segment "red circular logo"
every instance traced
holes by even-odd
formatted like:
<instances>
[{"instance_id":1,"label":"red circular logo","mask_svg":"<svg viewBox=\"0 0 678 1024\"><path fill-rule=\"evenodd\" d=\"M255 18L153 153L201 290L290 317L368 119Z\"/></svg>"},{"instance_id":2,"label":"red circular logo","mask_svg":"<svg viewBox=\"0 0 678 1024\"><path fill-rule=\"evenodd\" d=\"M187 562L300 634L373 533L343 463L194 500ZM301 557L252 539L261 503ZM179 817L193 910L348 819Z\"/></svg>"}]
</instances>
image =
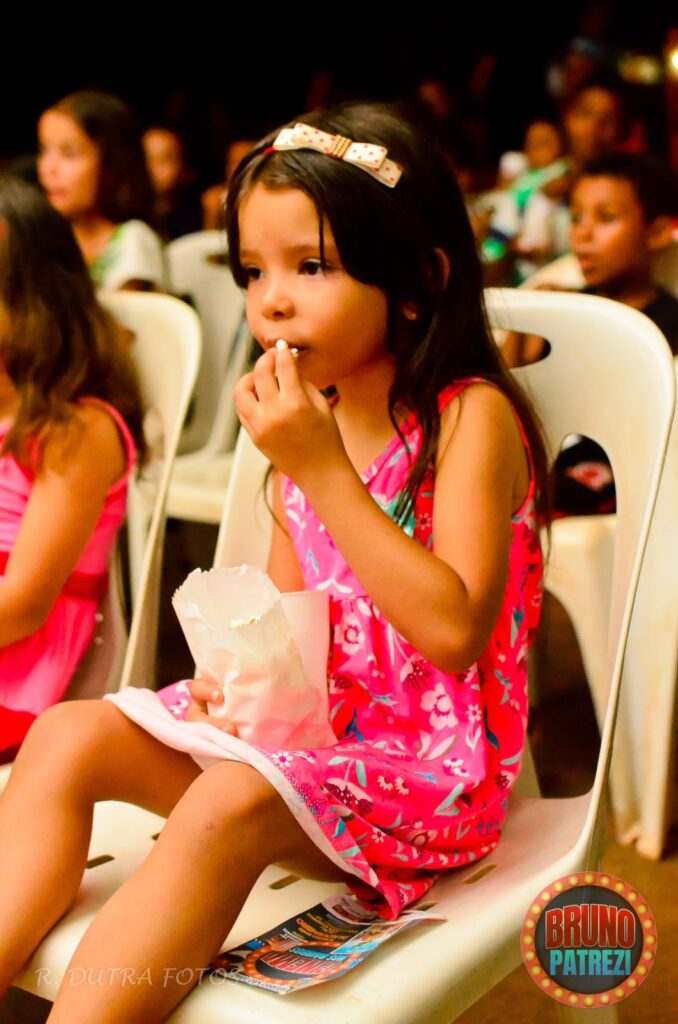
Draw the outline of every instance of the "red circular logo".
<instances>
[{"instance_id":1,"label":"red circular logo","mask_svg":"<svg viewBox=\"0 0 678 1024\"><path fill-rule=\"evenodd\" d=\"M646 978L655 960L657 944L656 924L648 904L633 886L605 872L578 872L561 878L545 887L534 899L524 919L521 937L521 951L527 971L540 989L553 998L574 1008L597 1008L614 1004L634 993Z\"/></svg>"}]
</instances>

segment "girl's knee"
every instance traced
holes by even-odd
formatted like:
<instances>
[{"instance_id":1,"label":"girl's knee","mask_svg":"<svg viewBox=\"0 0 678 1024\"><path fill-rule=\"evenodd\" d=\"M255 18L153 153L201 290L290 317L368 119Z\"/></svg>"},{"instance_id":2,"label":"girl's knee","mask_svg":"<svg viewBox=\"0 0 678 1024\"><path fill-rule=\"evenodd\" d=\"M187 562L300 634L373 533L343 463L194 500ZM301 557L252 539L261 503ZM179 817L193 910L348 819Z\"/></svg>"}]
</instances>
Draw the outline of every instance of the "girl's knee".
<instances>
[{"instance_id":1,"label":"girl's knee","mask_svg":"<svg viewBox=\"0 0 678 1024\"><path fill-rule=\"evenodd\" d=\"M90 742L104 732L109 732L113 719L120 714L109 702L96 699L68 701L53 705L40 714L30 728L24 746L31 742L58 744L65 742L69 745Z\"/></svg>"},{"instance_id":2,"label":"girl's knee","mask_svg":"<svg viewBox=\"0 0 678 1024\"><path fill-rule=\"evenodd\" d=\"M325 880L345 880L347 874L330 862L305 834L295 820L289 808L269 781L260 772L248 765L235 762L221 762L206 770L190 787L177 810L180 816L170 820L181 837L188 835L205 849L217 846L227 857L235 845L250 865L260 870L272 863L290 865L290 869L305 876Z\"/></svg>"},{"instance_id":3,"label":"girl's knee","mask_svg":"<svg viewBox=\"0 0 678 1024\"><path fill-rule=\"evenodd\" d=\"M271 828L275 828L275 818L283 802L271 785L258 771L250 766L234 762L221 762L203 772L190 786L177 809L183 819L190 819L192 834L197 837L209 838L222 835L226 829L236 829L243 839L246 835L256 841L270 834Z\"/></svg>"},{"instance_id":4,"label":"girl's knee","mask_svg":"<svg viewBox=\"0 0 678 1024\"><path fill-rule=\"evenodd\" d=\"M262 814L269 813L279 798L276 792L268 781L254 768L249 765L227 761L216 764L205 771L195 781L191 787L191 791L195 790L195 805L200 805L204 799L215 814L227 819L234 816L244 820L251 818L258 820Z\"/></svg>"},{"instance_id":5,"label":"girl's knee","mask_svg":"<svg viewBox=\"0 0 678 1024\"><path fill-rule=\"evenodd\" d=\"M57 704L42 712L32 725L19 752L14 770L17 773L40 771L46 778L58 778L65 772L70 774L96 762L96 752L102 748L103 740L109 737L119 712L105 700L82 700Z\"/></svg>"}]
</instances>

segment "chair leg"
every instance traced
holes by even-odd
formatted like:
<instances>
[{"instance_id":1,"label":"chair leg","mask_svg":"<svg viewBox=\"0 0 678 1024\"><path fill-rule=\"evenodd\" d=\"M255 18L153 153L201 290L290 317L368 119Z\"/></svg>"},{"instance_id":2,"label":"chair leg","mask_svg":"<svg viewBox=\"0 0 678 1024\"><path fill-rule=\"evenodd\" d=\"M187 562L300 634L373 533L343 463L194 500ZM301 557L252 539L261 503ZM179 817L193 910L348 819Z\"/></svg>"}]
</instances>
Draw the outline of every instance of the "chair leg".
<instances>
[{"instance_id":1,"label":"chair leg","mask_svg":"<svg viewBox=\"0 0 678 1024\"><path fill-rule=\"evenodd\" d=\"M551 554L546 567L545 587L555 595L570 616L576 633L599 722L605 712L607 693L607 649L616 527L614 515L571 517L556 521L553 525Z\"/></svg>"}]
</instances>

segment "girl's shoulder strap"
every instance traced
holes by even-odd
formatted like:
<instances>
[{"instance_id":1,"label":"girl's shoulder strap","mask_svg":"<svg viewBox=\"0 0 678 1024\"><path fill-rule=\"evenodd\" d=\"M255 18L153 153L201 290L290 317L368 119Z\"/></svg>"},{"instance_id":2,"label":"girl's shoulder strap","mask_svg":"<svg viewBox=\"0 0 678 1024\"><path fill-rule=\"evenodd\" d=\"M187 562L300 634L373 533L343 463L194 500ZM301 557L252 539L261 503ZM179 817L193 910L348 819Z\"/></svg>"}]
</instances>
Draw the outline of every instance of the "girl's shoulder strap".
<instances>
[{"instance_id":1,"label":"girl's shoulder strap","mask_svg":"<svg viewBox=\"0 0 678 1024\"><path fill-rule=\"evenodd\" d=\"M127 459L127 470L126 477L130 475L136 466L136 445L130 430L120 412L112 405L104 400L94 396L85 396L79 400L85 404L96 405L106 412L113 419L117 426L124 443Z\"/></svg>"},{"instance_id":2,"label":"girl's shoulder strap","mask_svg":"<svg viewBox=\"0 0 678 1024\"><path fill-rule=\"evenodd\" d=\"M482 377L468 377L459 379L446 386L438 395L438 401L439 413L441 414L454 398L458 396L463 390L472 384L477 383L492 383ZM412 412L402 424L401 427L404 433L408 433L418 428L419 422L416 412Z\"/></svg>"},{"instance_id":3,"label":"girl's shoulder strap","mask_svg":"<svg viewBox=\"0 0 678 1024\"><path fill-rule=\"evenodd\" d=\"M493 381L487 378L477 376L460 379L449 385L439 393L438 399L439 409L441 413L449 405L452 400L473 384L484 384L499 390L504 396L511 407L519 427L522 438L529 452L529 448L527 436L523 423L515 408L510 396Z\"/></svg>"},{"instance_id":4,"label":"girl's shoulder strap","mask_svg":"<svg viewBox=\"0 0 678 1024\"><path fill-rule=\"evenodd\" d=\"M438 404L440 413L442 413L452 400L473 384L480 383L492 385L492 382L482 377L470 377L457 380L446 387L438 394Z\"/></svg>"},{"instance_id":5,"label":"girl's shoulder strap","mask_svg":"<svg viewBox=\"0 0 678 1024\"><path fill-rule=\"evenodd\" d=\"M471 385L478 383L486 384L501 391L510 405L519 429L528 461L530 481L526 498L521 509L533 498L536 485L536 473L531 449L527 433L523 422L509 396L494 381L481 377L468 377L455 381L440 392L438 398L439 409L441 414L451 401Z\"/></svg>"}]
</instances>

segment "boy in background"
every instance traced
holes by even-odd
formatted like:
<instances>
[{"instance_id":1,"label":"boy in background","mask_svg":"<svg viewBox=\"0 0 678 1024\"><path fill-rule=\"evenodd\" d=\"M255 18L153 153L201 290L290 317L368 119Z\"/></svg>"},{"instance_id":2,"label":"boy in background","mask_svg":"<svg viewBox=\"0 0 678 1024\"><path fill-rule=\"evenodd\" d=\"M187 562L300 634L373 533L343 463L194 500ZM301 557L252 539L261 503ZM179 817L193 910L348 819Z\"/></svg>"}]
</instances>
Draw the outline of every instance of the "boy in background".
<instances>
[{"instance_id":1,"label":"boy in background","mask_svg":"<svg viewBox=\"0 0 678 1024\"><path fill-rule=\"evenodd\" d=\"M588 293L605 296L641 310L655 322L666 336L674 354L678 354L678 300L655 283L652 277L652 260L656 253L672 244L675 219L678 215L678 181L669 170L648 157L632 154L612 154L589 162L573 190L571 208L571 247L579 261Z\"/></svg>"},{"instance_id":2,"label":"boy in background","mask_svg":"<svg viewBox=\"0 0 678 1024\"><path fill-rule=\"evenodd\" d=\"M585 283L584 292L616 300L639 310L655 322L665 335L674 355L678 354L678 299L657 285L652 276L652 263L655 255L672 244L678 210L678 184L672 171L648 157L634 154L609 154L587 163L574 187L571 202L572 227L570 237L572 250L578 259ZM585 437L561 452L554 466L555 489L553 510L560 515L614 512L615 494L611 468L603 449ZM534 362L543 355L546 343L544 339L512 334L502 350L510 366Z\"/></svg>"}]
</instances>

